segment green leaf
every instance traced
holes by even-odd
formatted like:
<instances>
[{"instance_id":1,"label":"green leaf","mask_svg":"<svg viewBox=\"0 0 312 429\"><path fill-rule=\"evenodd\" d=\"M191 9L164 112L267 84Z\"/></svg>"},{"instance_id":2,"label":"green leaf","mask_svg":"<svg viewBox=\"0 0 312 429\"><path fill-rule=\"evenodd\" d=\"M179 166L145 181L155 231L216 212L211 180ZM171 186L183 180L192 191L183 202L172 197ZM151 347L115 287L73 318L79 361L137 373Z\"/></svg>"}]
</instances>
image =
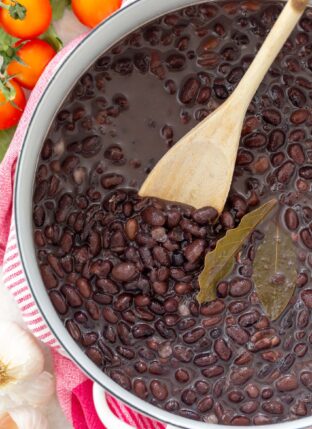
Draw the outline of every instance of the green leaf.
<instances>
[{"instance_id":1,"label":"green leaf","mask_svg":"<svg viewBox=\"0 0 312 429\"><path fill-rule=\"evenodd\" d=\"M17 47L14 46L16 42L18 39L14 38L7 34L4 30L0 28L0 74L4 74L9 63L13 60L17 58L17 53L23 44L22 44Z\"/></svg>"},{"instance_id":2,"label":"green leaf","mask_svg":"<svg viewBox=\"0 0 312 429\"><path fill-rule=\"evenodd\" d=\"M261 243L258 246L254 263L253 279L257 294L264 309L270 320L274 321L279 317L287 306L293 294L296 285L297 271L296 267L297 255L294 244L289 233L282 228L275 219L270 221L264 230L265 236Z\"/></svg>"},{"instance_id":3,"label":"green leaf","mask_svg":"<svg viewBox=\"0 0 312 429\"><path fill-rule=\"evenodd\" d=\"M61 50L63 47L63 43L61 39L59 38L53 25L51 24L47 31L41 36L39 37L43 40L50 44L57 52Z\"/></svg>"},{"instance_id":4,"label":"green leaf","mask_svg":"<svg viewBox=\"0 0 312 429\"><path fill-rule=\"evenodd\" d=\"M204 269L200 275L199 278L200 291L197 297L199 303L209 302L216 299L216 287L219 281L231 272L234 264L234 258L248 237L260 222L264 219L277 203L277 200L271 200L259 208L244 216L237 228L227 231L226 235L218 241L216 248L211 252L206 255Z\"/></svg>"},{"instance_id":5,"label":"green leaf","mask_svg":"<svg viewBox=\"0 0 312 429\"><path fill-rule=\"evenodd\" d=\"M5 104L8 101L12 103L16 96L16 91L14 86L11 84L10 83L10 79L11 81L12 77L8 77L7 79L6 75L4 78L0 78L0 91L4 97L5 101L1 104Z\"/></svg>"},{"instance_id":6,"label":"green leaf","mask_svg":"<svg viewBox=\"0 0 312 429\"><path fill-rule=\"evenodd\" d=\"M70 0L51 0L51 4L53 12L53 20L59 20L63 17L66 7L68 7L70 4Z\"/></svg>"},{"instance_id":7,"label":"green leaf","mask_svg":"<svg viewBox=\"0 0 312 429\"><path fill-rule=\"evenodd\" d=\"M5 154L13 137L16 129L17 128L13 127L12 128L5 130L1 130L0 133L0 163L4 157Z\"/></svg>"},{"instance_id":8,"label":"green leaf","mask_svg":"<svg viewBox=\"0 0 312 429\"><path fill-rule=\"evenodd\" d=\"M6 50L12 46L18 39L13 38L13 37L8 34L0 27L0 50Z\"/></svg>"}]
</instances>

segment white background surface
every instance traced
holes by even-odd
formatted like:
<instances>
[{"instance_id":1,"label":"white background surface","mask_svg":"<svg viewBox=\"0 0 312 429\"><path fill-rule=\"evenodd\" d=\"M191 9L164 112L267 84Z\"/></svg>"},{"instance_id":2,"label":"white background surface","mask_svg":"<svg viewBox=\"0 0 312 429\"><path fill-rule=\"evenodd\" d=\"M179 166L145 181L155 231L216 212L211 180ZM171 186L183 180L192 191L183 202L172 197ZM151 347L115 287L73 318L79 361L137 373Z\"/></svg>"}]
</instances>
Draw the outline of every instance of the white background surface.
<instances>
[{"instance_id":1,"label":"white background surface","mask_svg":"<svg viewBox=\"0 0 312 429\"><path fill-rule=\"evenodd\" d=\"M66 11L63 19L55 24L55 26L59 35L65 44L87 30L87 28L81 25L70 11ZM21 316L15 302L3 285L2 280L2 271L0 268L0 320L12 320L23 324ZM48 416L50 429L71 429L72 427L66 420L58 403L55 397L54 398L46 409ZM52 371L49 355L49 351L45 348L46 358L46 370Z\"/></svg>"}]
</instances>

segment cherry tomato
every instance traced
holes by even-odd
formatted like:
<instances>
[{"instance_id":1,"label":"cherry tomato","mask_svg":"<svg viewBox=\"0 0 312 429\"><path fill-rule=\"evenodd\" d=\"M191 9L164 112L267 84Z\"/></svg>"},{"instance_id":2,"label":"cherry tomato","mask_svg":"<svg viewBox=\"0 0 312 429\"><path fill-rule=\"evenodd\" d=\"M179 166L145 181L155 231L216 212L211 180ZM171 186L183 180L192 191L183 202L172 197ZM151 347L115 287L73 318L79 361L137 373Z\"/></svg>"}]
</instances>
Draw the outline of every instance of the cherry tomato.
<instances>
[{"instance_id":1,"label":"cherry tomato","mask_svg":"<svg viewBox=\"0 0 312 429\"><path fill-rule=\"evenodd\" d=\"M27 9L25 18L23 20L11 18L9 11L3 8L0 8L0 24L6 32L15 37L22 39L30 39L35 38L46 31L50 24L52 17L52 10L50 0L18 0L19 3ZM15 4L10 0L2 0L3 3L10 6Z\"/></svg>"},{"instance_id":2,"label":"cherry tomato","mask_svg":"<svg viewBox=\"0 0 312 429\"><path fill-rule=\"evenodd\" d=\"M21 60L26 64L24 65L15 60L10 63L7 69L9 75L17 75L13 77L20 85L28 89L33 89L35 85L46 66L55 55L56 53L54 49L45 41L39 39L35 39L25 43L18 51L17 54Z\"/></svg>"},{"instance_id":3,"label":"cherry tomato","mask_svg":"<svg viewBox=\"0 0 312 429\"><path fill-rule=\"evenodd\" d=\"M80 21L85 25L89 27L94 27L118 9L120 8L122 1L120 0L72 0L72 8L75 14Z\"/></svg>"},{"instance_id":4,"label":"cherry tomato","mask_svg":"<svg viewBox=\"0 0 312 429\"><path fill-rule=\"evenodd\" d=\"M10 83L15 89L16 93L14 100L12 100L18 107L13 106L9 101L6 101L4 96L0 90L0 129L6 129L16 125L20 118L22 114L26 104L26 99L23 91L19 84L13 80L11 80Z\"/></svg>"}]
</instances>

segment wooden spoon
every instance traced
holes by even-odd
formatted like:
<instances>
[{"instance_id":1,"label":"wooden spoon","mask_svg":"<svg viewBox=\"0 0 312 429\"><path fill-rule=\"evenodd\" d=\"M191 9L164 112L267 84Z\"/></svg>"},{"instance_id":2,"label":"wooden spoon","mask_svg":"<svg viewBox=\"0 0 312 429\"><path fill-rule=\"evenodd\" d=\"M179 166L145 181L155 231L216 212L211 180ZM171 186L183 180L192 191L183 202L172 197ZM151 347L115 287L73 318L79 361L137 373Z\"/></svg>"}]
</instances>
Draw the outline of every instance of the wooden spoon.
<instances>
[{"instance_id":1,"label":"wooden spoon","mask_svg":"<svg viewBox=\"0 0 312 429\"><path fill-rule=\"evenodd\" d=\"M140 196L148 196L190 205L196 208L211 206L215 208L221 213L228 195L232 179L244 118L248 107L262 80L305 10L309 0L289 0L252 63L234 92L221 106L187 134L164 155L151 172L143 184L139 192Z\"/></svg>"}]
</instances>

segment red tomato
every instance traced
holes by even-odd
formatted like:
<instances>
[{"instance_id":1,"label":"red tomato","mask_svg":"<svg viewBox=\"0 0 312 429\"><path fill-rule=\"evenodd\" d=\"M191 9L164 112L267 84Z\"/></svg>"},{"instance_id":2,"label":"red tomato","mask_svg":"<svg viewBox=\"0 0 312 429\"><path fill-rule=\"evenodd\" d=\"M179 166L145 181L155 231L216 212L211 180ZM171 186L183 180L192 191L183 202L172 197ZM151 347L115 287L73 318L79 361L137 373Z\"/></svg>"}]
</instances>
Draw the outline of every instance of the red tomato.
<instances>
[{"instance_id":1,"label":"red tomato","mask_svg":"<svg viewBox=\"0 0 312 429\"><path fill-rule=\"evenodd\" d=\"M85 25L90 27L94 27L121 7L122 0L72 0L72 8L75 14L80 21Z\"/></svg>"},{"instance_id":2,"label":"red tomato","mask_svg":"<svg viewBox=\"0 0 312 429\"><path fill-rule=\"evenodd\" d=\"M33 89L35 85L46 66L55 55L56 53L54 49L45 41L39 39L35 39L25 43L18 51L17 54L25 64L25 66L15 60L10 63L7 69L8 75L17 75L13 78L22 86L29 89Z\"/></svg>"},{"instance_id":3,"label":"red tomato","mask_svg":"<svg viewBox=\"0 0 312 429\"><path fill-rule=\"evenodd\" d=\"M19 108L14 107L9 101L6 101L4 96L0 90L0 129L6 129L16 125L20 118L22 114L26 104L26 99L23 91L19 84L13 80L11 80L10 83L15 89L16 93L14 100L12 100Z\"/></svg>"},{"instance_id":4,"label":"red tomato","mask_svg":"<svg viewBox=\"0 0 312 429\"><path fill-rule=\"evenodd\" d=\"M22 39L32 39L44 33L49 27L52 17L52 8L49 0L18 0L19 3L25 7L27 11L24 20L15 19L11 17L9 11L3 8L0 8L0 24L6 32L15 37ZM9 6L15 3L11 0L2 0L2 2Z\"/></svg>"}]
</instances>

